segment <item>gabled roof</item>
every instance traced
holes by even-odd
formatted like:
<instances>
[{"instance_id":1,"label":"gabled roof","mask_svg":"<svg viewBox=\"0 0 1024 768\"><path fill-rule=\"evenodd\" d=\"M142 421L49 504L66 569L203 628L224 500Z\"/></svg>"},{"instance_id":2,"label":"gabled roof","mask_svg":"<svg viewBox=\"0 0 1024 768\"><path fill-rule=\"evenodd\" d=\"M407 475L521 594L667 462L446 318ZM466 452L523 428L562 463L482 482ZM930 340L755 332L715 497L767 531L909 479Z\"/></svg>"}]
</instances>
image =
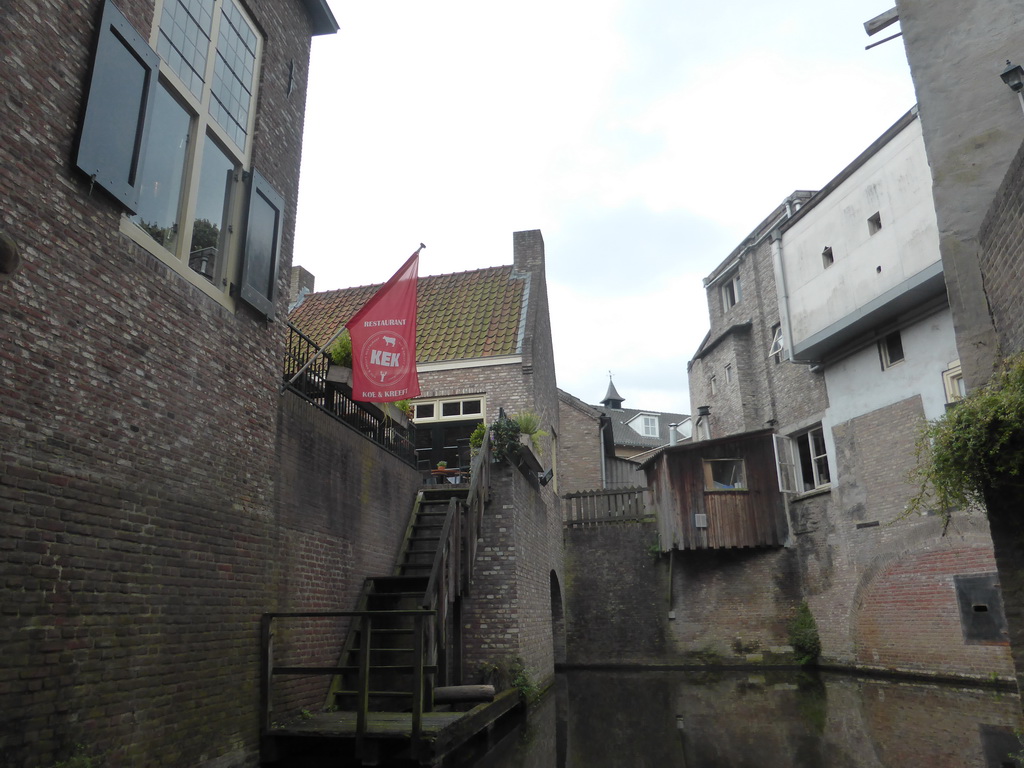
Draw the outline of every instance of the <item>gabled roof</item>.
<instances>
[{"instance_id":1,"label":"gabled roof","mask_svg":"<svg viewBox=\"0 0 1024 768\"><path fill-rule=\"evenodd\" d=\"M593 407L610 418L612 426L612 432L615 445L647 449L666 445L670 442L669 435L669 424L678 424L687 420L690 416L684 414L625 408L615 409L598 406ZM640 415L649 415L658 417L659 437L648 437L640 434L628 424Z\"/></svg>"},{"instance_id":2,"label":"gabled roof","mask_svg":"<svg viewBox=\"0 0 1024 768\"><path fill-rule=\"evenodd\" d=\"M424 277L417 281L417 362L421 363L514 355L522 352L521 319L525 317L525 306L528 300L525 278L510 265L456 273ZM378 284L309 294L291 313L289 320L315 342L321 346L369 300L382 285Z\"/></svg>"}]
</instances>

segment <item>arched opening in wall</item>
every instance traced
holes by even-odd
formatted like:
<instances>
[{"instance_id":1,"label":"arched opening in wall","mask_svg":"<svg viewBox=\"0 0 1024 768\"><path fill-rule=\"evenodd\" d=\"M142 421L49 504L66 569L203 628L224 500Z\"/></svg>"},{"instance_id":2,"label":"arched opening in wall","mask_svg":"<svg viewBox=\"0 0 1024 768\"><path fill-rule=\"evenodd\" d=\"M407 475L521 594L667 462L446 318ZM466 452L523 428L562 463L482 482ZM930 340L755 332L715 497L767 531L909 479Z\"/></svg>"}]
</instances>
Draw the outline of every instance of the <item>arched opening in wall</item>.
<instances>
[{"instance_id":1,"label":"arched opening in wall","mask_svg":"<svg viewBox=\"0 0 1024 768\"><path fill-rule=\"evenodd\" d=\"M554 664L561 664L566 662L566 630L561 591L557 575L554 571L550 571L550 580L552 627L553 649Z\"/></svg>"}]
</instances>

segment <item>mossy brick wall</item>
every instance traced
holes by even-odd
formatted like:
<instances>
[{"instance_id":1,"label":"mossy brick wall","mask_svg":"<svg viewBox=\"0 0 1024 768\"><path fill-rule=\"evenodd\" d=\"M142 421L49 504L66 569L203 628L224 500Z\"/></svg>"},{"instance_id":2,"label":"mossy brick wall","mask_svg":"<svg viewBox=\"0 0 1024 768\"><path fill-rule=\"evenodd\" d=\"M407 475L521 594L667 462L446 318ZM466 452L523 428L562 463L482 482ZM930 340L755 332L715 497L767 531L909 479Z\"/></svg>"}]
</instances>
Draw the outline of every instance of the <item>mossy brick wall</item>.
<instances>
[{"instance_id":1,"label":"mossy brick wall","mask_svg":"<svg viewBox=\"0 0 1024 768\"><path fill-rule=\"evenodd\" d=\"M466 681L474 681L482 665L514 657L522 659L533 681L540 685L547 685L553 679L557 638L553 624L552 583L557 585L557 595L561 595L564 581L561 521L552 491L547 487L539 487L516 468L503 461L492 466L490 502L484 514L482 534L479 541L471 592L464 605L463 628L465 643L464 668Z\"/></svg>"},{"instance_id":2,"label":"mossy brick wall","mask_svg":"<svg viewBox=\"0 0 1024 768\"><path fill-rule=\"evenodd\" d=\"M841 481L831 492L791 505L792 527L801 562L803 588L820 630L823 662L922 673L983 677L1012 674L1008 646L968 644L964 641L953 577L995 572L991 540L983 515L959 512L945 534L939 516L904 518L904 509L917 487L907 478L916 461L914 444L923 415L921 398L914 396L834 426L835 470ZM813 509L798 511L804 503L814 505Z\"/></svg>"},{"instance_id":3,"label":"mossy brick wall","mask_svg":"<svg viewBox=\"0 0 1024 768\"><path fill-rule=\"evenodd\" d=\"M568 664L662 663L670 656L667 625L669 584L668 560L651 554L649 548L658 541L657 526L653 523L631 523L587 527L566 527L564 533L566 545L566 575L565 596L567 631L566 660Z\"/></svg>"},{"instance_id":4,"label":"mossy brick wall","mask_svg":"<svg viewBox=\"0 0 1024 768\"><path fill-rule=\"evenodd\" d=\"M24 264L0 289L2 392L0 396L0 580L0 643L5 650L0 665L0 763L14 767L51 765L80 743L110 766L253 765L256 745L258 616L311 593L316 604L339 558L306 530L300 514L287 523L277 518L278 379L286 331L241 307L231 312L208 298L119 233L120 208L71 167L74 139L84 95L101 1L70 4L46 2L0 6L3 141L0 145L0 228L17 242ZM286 200L278 315L284 308L293 236L310 27L302 1L257 0L246 5L263 30L273 31L264 49L252 160ZM154 5L145 0L125 0L118 5L138 28L149 33ZM287 86L291 62L297 75L290 95Z\"/></svg>"}]
</instances>

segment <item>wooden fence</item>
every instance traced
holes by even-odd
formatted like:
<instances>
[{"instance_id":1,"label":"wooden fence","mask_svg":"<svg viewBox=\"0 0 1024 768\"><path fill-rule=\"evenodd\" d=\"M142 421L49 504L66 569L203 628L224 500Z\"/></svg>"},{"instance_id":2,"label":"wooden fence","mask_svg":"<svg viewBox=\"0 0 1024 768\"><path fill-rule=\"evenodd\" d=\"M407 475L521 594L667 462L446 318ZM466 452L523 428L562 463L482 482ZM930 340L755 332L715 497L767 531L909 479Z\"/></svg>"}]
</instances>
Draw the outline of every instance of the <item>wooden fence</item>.
<instances>
[{"instance_id":1,"label":"wooden fence","mask_svg":"<svg viewBox=\"0 0 1024 768\"><path fill-rule=\"evenodd\" d=\"M647 489L640 487L632 488L584 491L565 494L562 498L562 513L564 525L568 527L582 527L654 520L654 510L647 502Z\"/></svg>"}]
</instances>

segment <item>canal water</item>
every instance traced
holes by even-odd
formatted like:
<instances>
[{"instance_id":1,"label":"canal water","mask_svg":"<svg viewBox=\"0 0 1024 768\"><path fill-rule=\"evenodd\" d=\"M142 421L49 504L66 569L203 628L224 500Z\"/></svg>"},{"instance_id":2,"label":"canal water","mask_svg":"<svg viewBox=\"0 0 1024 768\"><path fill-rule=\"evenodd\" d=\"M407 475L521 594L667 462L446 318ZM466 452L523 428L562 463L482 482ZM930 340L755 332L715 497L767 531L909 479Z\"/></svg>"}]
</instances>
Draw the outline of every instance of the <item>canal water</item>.
<instances>
[{"instance_id":1,"label":"canal water","mask_svg":"<svg viewBox=\"0 0 1024 768\"><path fill-rule=\"evenodd\" d=\"M657 671L587 671L562 672L554 687L524 722L502 736L493 735L494 746L482 756L459 760L458 768L903 768L1018 768L1024 764L1013 757L1024 749L1016 733L1022 733L1021 704L1017 694L995 689L805 673L793 671L729 672Z\"/></svg>"}]
</instances>

